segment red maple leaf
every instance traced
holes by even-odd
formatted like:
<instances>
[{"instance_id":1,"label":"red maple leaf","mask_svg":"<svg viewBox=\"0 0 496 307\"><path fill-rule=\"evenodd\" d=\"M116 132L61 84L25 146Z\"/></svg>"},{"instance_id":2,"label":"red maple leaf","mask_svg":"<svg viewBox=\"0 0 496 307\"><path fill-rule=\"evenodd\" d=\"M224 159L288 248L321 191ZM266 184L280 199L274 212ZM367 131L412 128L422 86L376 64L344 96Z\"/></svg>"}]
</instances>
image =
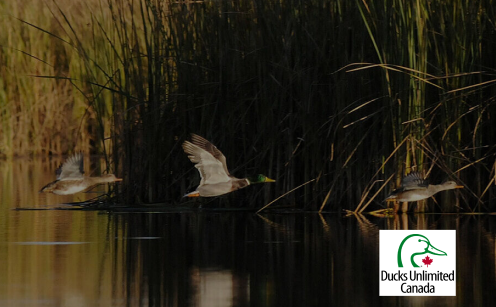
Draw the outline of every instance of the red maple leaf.
<instances>
[{"instance_id":1,"label":"red maple leaf","mask_svg":"<svg viewBox=\"0 0 496 307\"><path fill-rule=\"evenodd\" d=\"M433 259L429 258L428 254L426 257L427 258L422 259L422 262L428 267L433 261Z\"/></svg>"}]
</instances>

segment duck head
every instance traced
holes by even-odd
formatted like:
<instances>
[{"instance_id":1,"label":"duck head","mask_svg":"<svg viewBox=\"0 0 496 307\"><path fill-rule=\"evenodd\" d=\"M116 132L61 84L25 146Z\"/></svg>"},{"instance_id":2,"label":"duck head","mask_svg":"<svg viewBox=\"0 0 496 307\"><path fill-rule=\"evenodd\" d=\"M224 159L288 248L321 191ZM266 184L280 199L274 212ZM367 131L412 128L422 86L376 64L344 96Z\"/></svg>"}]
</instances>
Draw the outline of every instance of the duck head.
<instances>
[{"instance_id":1,"label":"duck head","mask_svg":"<svg viewBox=\"0 0 496 307\"><path fill-rule=\"evenodd\" d=\"M248 180L250 184L262 183L269 182L275 182L275 180L271 179L264 175L260 174L250 177L248 177L247 180Z\"/></svg>"},{"instance_id":2,"label":"duck head","mask_svg":"<svg viewBox=\"0 0 496 307\"><path fill-rule=\"evenodd\" d=\"M441 185L443 186L445 190L457 189L464 188L464 186L462 185L458 185L456 182L452 181L449 181L445 182Z\"/></svg>"},{"instance_id":3,"label":"duck head","mask_svg":"<svg viewBox=\"0 0 496 307\"><path fill-rule=\"evenodd\" d=\"M419 255L428 254L443 256L448 256L445 252L434 247L430 242L428 238L422 235L418 234L412 234L404 238L398 249L397 259L398 263L398 267L403 267L403 262L402 257L409 257L411 263L413 267L421 267L415 263L414 258Z\"/></svg>"}]
</instances>

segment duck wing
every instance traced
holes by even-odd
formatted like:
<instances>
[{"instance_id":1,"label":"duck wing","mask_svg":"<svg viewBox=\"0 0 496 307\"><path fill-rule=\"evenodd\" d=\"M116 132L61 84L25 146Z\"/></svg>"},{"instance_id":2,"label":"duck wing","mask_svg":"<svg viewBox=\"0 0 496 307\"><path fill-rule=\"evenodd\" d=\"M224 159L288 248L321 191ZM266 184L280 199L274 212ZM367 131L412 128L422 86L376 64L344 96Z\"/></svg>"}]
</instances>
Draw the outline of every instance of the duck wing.
<instances>
[{"instance_id":1,"label":"duck wing","mask_svg":"<svg viewBox=\"0 0 496 307\"><path fill-rule=\"evenodd\" d=\"M231 178L227 169L225 156L213 145L202 137L192 134L192 142L187 141L183 142L182 147L185 153L188 154L188 158L194 163L200 174L201 178L200 186L207 184L214 184L227 182L231 180Z\"/></svg>"},{"instance_id":2,"label":"duck wing","mask_svg":"<svg viewBox=\"0 0 496 307\"><path fill-rule=\"evenodd\" d=\"M429 185L428 181L424 179L422 175L420 173L416 172L411 172L406 176L402 179L400 188L403 192L404 190L423 189L427 189Z\"/></svg>"},{"instance_id":3,"label":"duck wing","mask_svg":"<svg viewBox=\"0 0 496 307\"><path fill-rule=\"evenodd\" d=\"M225 171L225 172L228 176L230 175L229 171L227 167L226 159L222 152L215 146L207 140L200 136L195 134L191 134L192 143L197 146L210 153L213 157L221 162Z\"/></svg>"},{"instance_id":4,"label":"duck wing","mask_svg":"<svg viewBox=\"0 0 496 307\"><path fill-rule=\"evenodd\" d=\"M56 171L57 180L63 181L64 180L79 180L84 178L83 173L84 175L83 154L79 152L70 157L62 164L59 167Z\"/></svg>"}]
</instances>

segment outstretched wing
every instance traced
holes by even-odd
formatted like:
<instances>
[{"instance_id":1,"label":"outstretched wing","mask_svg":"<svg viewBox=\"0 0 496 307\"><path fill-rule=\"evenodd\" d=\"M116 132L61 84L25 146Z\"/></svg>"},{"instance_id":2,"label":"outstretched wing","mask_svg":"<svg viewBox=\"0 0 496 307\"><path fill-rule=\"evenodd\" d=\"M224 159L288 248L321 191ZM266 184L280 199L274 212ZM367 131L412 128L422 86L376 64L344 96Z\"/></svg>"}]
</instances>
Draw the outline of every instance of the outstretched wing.
<instances>
[{"instance_id":1,"label":"outstretched wing","mask_svg":"<svg viewBox=\"0 0 496 307\"><path fill-rule=\"evenodd\" d=\"M425 180L421 174L417 172L412 172L405 176L402 180L401 184L401 188L402 190L423 189L427 189L429 184L427 180Z\"/></svg>"},{"instance_id":2,"label":"outstretched wing","mask_svg":"<svg viewBox=\"0 0 496 307\"><path fill-rule=\"evenodd\" d=\"M193 144L210 153L213 157L221 162L223 166L225 173L229 176L230 174L227 167L226 159L222 152L215 146L207 140L200 136L195 134L191 134L191 139Z\"/></svg>"},{"instance_id":3,"label":"outstretched wing","mask_svg":"<svg viewBox=\"0 0 496 307\"><path fill-rule=\"evenodd\" d=\"M56 171L57 180L78 180L83 179L84 170L83 159L83 153L79 152L68 158Z\"/></svg>"},{"instance_id":4,"label":"outstretched wing","mask_svg":"<svg viewBox=\"0 0 496 307\"><path fill-rule=\"evenodd\" d=\"M223 154L213 145L202 137L192 134L192 142L187 141L183 142L182 146L185 153L188 154L188 158L194 163L200 174L201 178L200 186L207 184L213 184L227 182L231 179L225 163L226 160Z\"/></svg>"}]
</instances>

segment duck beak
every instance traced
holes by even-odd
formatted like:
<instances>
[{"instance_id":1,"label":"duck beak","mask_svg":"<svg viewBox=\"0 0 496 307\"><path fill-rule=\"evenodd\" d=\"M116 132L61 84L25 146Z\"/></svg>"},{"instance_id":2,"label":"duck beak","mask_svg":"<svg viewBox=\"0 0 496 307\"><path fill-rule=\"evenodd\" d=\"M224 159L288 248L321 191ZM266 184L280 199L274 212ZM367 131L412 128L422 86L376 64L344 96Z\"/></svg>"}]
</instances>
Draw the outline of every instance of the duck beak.
<instances>
[{"instance_id":1,"label":"duck beak","mask_svg":"<svg viewBox=\"0 0 496 307\"><path fill-rule=\"evenodd\" d=\"M456 187L455 185L455 189L458 189L463 188L465 187L461 185L457 185Z\"/></svg>"},{"instance_id":2,"label":"duck beak","mask_svg":"<svg viewBox=\"0 0 496 307\"><path fill-rule=\"evenodd\" d=\"M426 252L428 252L435 255L445 256L447 255L446 252L443 251L436 248L430 244L429 245L426 249Z\"/></svg>"},{"instance_id":3,"label":"duck beak","mask_svg":"<svg viewBox=\"0 0 496 307\"><path fill-rule=\"evenodd\" d=\"M265 182L276 182L276 180L271 179L267 177L265 180Z\"/></svg>"}]
</instances>

